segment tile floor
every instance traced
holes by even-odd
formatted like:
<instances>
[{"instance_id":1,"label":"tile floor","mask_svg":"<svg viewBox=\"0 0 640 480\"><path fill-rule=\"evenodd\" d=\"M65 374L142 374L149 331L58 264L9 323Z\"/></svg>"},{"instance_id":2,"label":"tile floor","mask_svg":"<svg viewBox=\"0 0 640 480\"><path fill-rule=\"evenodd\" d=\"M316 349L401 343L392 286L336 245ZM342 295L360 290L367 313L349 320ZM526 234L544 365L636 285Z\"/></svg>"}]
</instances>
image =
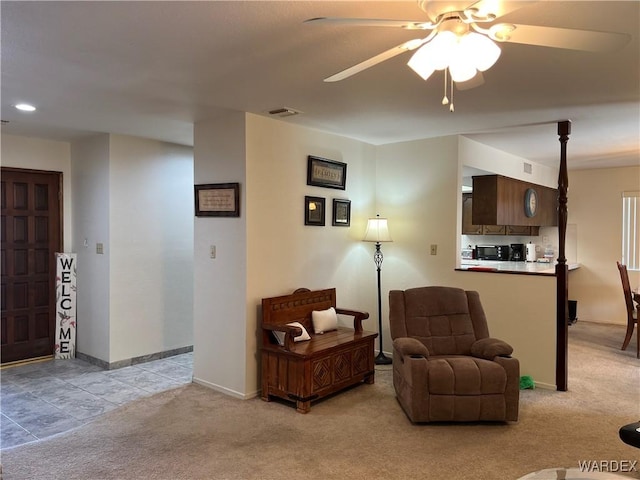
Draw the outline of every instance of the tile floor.
<instances>
[{"instance_id":1,"label":"tile floor","mask_svg":"<svg viewBox=\"0 0 640 480\"><path fill-rule=\"evenodd\" d=\"M70 430L86 423L107 412L136 399L181 386L192 381L193 352L114 370L106 370L78 359L51 360L5 368L0 371L0 449L9 448Z\"/></svg>"}]
</instances>

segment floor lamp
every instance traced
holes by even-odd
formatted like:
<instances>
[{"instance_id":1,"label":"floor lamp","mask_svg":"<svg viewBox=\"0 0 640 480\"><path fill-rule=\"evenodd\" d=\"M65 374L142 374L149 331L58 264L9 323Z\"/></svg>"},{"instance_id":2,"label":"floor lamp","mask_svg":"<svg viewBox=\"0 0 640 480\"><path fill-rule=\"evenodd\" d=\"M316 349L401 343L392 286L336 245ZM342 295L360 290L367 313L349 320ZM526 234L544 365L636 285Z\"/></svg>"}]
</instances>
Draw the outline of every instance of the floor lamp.
<instances>
[{"instance_id":1,"label":"floor lamp","mask_svg":"<svg viewBox=\"0 0 640 480\"><path fill-rule=\"evenodd\" d=\"M386 365L392 363L392 359L385 356L383 352L382 308L381 307L381 268L383 260L383 255L380 248L382 242L392 242L389 232L386 218L380 218L378 214L375 218L369 218L365 234L363 241L371 242L375 242L376 249L374 255L374 262L377 268L377 282L378 316L379 346L379 353L375 359L375 364L382 365Z\"/></svg>"}]
</instances>

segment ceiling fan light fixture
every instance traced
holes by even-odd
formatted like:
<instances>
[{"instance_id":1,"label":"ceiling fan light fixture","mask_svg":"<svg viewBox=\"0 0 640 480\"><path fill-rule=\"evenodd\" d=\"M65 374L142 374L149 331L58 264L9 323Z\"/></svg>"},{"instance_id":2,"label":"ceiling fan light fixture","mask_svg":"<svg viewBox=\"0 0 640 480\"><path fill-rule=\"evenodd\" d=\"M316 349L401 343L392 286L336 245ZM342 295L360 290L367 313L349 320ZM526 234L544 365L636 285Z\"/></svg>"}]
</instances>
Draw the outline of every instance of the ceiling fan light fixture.
<instances>
[{"instance_id":1,"label":"ceiling fan light fixture","mask_svg":"<svg viewBox=\"0 0 640 480\"><path fill-rule=\"evenodd\" d=\"M500 56L501 50L499 46L486 36L473 32L469 32L460 39L459 49L460 53L464 58L466 62L473 64L478 71L484 72L493 66Z\"/></svg>"},{"instance_id":2,"label":"ceiling fan light fixture","mask_svg":"<svg viewBox=\"0 0 640 480\"><path fill-rule=\"evenodd\" d=\"M458 48L459 37L451 31L443 31L438 33L434 39L423 47L422 48L428 47L429 53L431 57L430 61L436 70L444 70L448 65L452 56Z\"/></svg>"},{"instance_id":3,"label":"ceiling fan light fixture","mask_svg":"<svg viewBox=\"0 0 640 480\"><path fill-rule=\"evenodd\" d=\"M414 53L407 64L411 68L421 77L426 80L433 74L435 70L443 70L447 68L450 62L451 57L458 48L458 37L453 33L449 31L438 32L434 39L425 44Z\"/></svg>"},{"instance_id":4,"label":"ceiling fan light fixture","mask_svg":"<svg viewBox=\"0 0 640 480\"><path fill-rule=\"evenodd\" d=\"M435 71L431 55L431 48L425 48L431 44L428 43L416 51L408 61L407 65L424 80L427 80Z\"/></svg>"},{"instance_id":5,"label":"ceiling fan light fixture","mask_svg":"<svg viewBox=\"0 0 640 480\"><path fill-rule=\"evenodd\" d=\"M471 64L466 61L462 55L456 55L452 60L449 66L449 70L451 77L453 81L458 83L467 81L474 77L477 73L477 69Z\"/></svg>"}]
</instances>

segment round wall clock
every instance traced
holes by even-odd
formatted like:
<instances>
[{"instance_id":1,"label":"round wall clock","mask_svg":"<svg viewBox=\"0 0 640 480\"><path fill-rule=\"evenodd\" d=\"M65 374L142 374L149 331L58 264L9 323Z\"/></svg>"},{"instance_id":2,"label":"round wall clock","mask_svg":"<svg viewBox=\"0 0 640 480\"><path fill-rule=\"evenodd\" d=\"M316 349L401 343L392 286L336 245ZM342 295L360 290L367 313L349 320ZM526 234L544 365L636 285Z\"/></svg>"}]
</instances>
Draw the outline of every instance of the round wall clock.
<instances>
[{"instance_id":1,"label":"round wall clock","mask_svg":"<svg viewBox=\"0 0 640 480\"><path fill-rule=\"evenodd\" d=\"M533 217L536 215L538 206L538 198L536 190L532 188L528 188L525 193L524 204L525 215L528 217Z\"/></svg>"}]
</instances>

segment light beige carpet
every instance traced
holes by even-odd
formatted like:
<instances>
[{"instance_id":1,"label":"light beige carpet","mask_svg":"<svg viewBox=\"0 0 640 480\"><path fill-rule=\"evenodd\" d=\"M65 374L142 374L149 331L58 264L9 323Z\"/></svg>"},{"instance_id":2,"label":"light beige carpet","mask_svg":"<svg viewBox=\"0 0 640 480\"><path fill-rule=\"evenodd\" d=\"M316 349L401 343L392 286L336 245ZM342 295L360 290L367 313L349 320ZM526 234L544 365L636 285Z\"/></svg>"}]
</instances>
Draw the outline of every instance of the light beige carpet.
<instances>
[{"instance_id":1,"label":"light beige carpet","mask_svg":"<svg viewBox=\"0 0 640 480\"><path fill-rule=\"evenodd\" d=\"M288 403L238 400L194 384L144 399L109 413L90 424L57 437L2 451L3 480L50 479L331 479L513 480L533 471L556 467L577 467L581 460L638 460L640 451L619 441L618 427L640 419L639 362L632 351L619 352L624 330L606 326L589 326L581 322L571 327L569 393L538 389L522 391L520 421L514 424L411 425L394 397L390 366L378 367L375 385L362 385L313 405L309 415L298 414ZM627 476L640 479L638 471Z\"/></svg>"}]
</instances>

